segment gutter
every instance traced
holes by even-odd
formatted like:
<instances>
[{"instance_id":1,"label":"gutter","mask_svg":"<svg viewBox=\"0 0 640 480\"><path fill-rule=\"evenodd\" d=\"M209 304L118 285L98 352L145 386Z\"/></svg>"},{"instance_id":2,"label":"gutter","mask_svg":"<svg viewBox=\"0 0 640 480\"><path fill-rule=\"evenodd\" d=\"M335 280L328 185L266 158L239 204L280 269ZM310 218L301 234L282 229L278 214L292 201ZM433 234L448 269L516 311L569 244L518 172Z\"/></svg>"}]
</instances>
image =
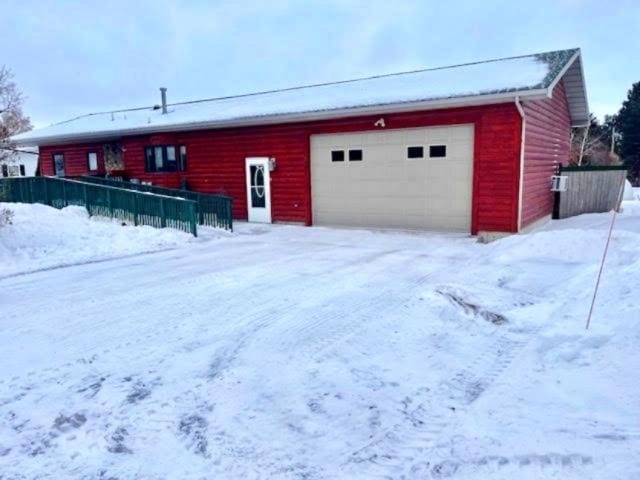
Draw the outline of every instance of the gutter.
<instances>
[{"instance_id":1,"label":"gutter","mask_svg":"<svg viewBox=\"0 0 640 480\"><path fill-rule=\"evenodd\" d=\"M118 130L38 136L34 135L23 138L11 138L12 143L19 146L48 145L116 139L126 136L132 136L159 133L176 132L237 127L268 125L299 122L326 120L358 116L400 113L421 110L430 110L442 108L456 108L470 106L478 106L511 102L520 95L533 99L546 99L547 89L542 88L521 93L513 92L506 92L488 95L477 95L462 97L389 104L295 113L258 116L224 120L195 122L176 124L152 125ZM170 118L171 112L165 116Z\"/></svg>"},{"instance_id":2,"label":"gutter","mask_svg":"<svg viewBox=\"0 0 640 480\"><path fill-rule=\"evenodd\" d=\"M517 231L520 232L522 225L523 195L524 173L524 165L525 143L526 121L525 114L519 96L516 96L515 101L515 105L521 117L522 124L521 133L520 160L519 186L518 201Z\"/></svg>"}]
</instances>

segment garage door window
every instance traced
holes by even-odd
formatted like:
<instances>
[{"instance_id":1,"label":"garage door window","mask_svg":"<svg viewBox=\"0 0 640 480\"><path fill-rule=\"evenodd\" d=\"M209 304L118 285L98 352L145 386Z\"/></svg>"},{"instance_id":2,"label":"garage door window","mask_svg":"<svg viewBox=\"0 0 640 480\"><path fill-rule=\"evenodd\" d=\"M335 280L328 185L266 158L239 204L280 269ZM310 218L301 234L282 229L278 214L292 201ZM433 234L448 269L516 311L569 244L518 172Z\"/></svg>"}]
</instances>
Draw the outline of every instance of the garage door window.
<instances>
[{"instance_id":1,"label":"garage door window","mask_svg":"<svg viewBox=\"0 0 640 480\"><path fill-rule=\"evenodd\" d=\"M424 158L424 147L422 146L411 146L407 148L407 158L412 159Z\"/></svg>"},{"instance_id":2,"label":"garage door window","mask_svg":"<svg viewBox=\"0 0 640 480\"><path fill-rule=\"evenodd\" d=\"M442 158L446 157L447 151L447 149L446 145L431 145L429 148L429 157L432 158Z\"/></svg>"},{"instance_id":3,"label":"garage door window","mask_svg":"<svg viewBox=\"0 0 640 480\"><path fill-rule=\"evenodd\" d=\"M333 150L335 151L331 151L331 158L332 162L344 162L345 158L345 152L342 150Z\"/></svg>"},{"instance_id":4,"label":"garage door window","mask_svg":"<svg viewBox=\"0 0 640 480\"><path fill-rule=\"evenodd\" d=\"M351 149L353 150L349 150L349 161L362 161L363 159L363 151L360 149Z\"/></svg>"}]
</instances>

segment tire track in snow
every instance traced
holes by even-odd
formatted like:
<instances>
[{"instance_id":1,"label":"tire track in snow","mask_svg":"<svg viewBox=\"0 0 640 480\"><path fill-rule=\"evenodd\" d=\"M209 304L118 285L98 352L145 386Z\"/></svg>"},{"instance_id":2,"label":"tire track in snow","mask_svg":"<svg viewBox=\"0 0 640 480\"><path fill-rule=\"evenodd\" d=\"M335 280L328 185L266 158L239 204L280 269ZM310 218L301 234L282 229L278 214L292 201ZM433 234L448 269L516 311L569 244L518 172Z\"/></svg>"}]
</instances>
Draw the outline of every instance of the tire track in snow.
<instances>
[{"instance_id":1,"label":"tire track in snow","mask_svg":"<svg viewBox=\"0 0 640 480\"><path fill-rule=\"evenodd\" d=\"M269 337L264 340L275 345L278 350L294 352L295 356L317 361L321 361L329 356L328 350L333 350L353 336L366 330L368 326L367 320L373 314L381 316L386 312L394 310L413 298L439 266L435 266L427 273L423 273L413 281L404 282L393 287L376 288L378 286L368 283L360 286L358 290L350 291L339 297L332 297L331 303L312 307L309 316L297 322L287 322L285 328L271 331ZM378 293L373 299L370 292L375 287ZM395 253L390 251L388 255Z\"/></svg>"},{"instance_id":2,"label":"tire track in snow","mask_svg":"<svg viewBox=\"0 0 640 480\"><path fill-rule=\"evenodd\" d=\"M520 336L508 331L501 334L484 348L468 365L441 384L437 390L420 394L424 399L411 411L407 411L404 421L395 424L383 432L365 446L353 452L343 466L360 476L364 473L367 478L406 478L416 474L415 467L429 460L429 456L446 430L456 423L461 413L500 377L529 342L541 327L537 327Z\"/></svg>"}]
</instances>

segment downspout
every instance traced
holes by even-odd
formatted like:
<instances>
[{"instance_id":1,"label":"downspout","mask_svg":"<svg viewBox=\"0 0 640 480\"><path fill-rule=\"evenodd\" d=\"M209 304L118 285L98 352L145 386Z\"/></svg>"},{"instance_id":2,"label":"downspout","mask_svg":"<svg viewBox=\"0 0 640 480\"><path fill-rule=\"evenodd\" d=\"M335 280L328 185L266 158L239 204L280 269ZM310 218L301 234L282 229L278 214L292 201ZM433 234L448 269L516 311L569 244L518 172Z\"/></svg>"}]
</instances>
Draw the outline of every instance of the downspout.
<instances>
[{"instance_id":1,"label":"downspout","mask_svg":"<svg viewBox=\"0 0 640 480\"><path fill-rule=\"evenodd\" d=\"M525 142L526 119L524 110L520 101L520 96L515 96L515 105L521 117L522 122L521 133L520 160L519 188L518 203L517 231L520 232L522 224L523 195L524 173L524 164Z\"/></svg>"}]
</instances>

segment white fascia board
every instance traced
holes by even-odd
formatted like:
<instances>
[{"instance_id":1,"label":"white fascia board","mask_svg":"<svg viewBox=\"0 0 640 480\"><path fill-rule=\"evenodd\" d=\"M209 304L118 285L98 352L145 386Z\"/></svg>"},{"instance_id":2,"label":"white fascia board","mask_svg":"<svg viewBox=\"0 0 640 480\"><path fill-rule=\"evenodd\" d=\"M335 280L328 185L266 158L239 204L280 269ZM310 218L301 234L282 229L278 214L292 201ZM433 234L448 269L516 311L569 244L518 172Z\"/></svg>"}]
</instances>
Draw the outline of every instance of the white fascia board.
<instances>
[{"instance_id":1,"label":"white fascia board","mask_svg":"<svg viewBox=\"0 0 640 480\"><path fill-rule=\"evenodd\" d=\"M127 136L143 135L157 133L178 132L237 127L268 125L347 118L357 116L402 113L421 110L429 110L445 108L456 108L513 102L516 97L534 100L546 98L547 90L543 88L521 92L510 92L414 102L398 103L387 105L378 105L310 112L251 117L230 120L212 121L159 125L109 131L68 134L52 136L32 137L11 141L16 145L57 145L61 144L116 139Z\"/></svg>"},{"instance_id":2,"label":"white fascia board","mask_svg":"<svg viewBox=\"0 0 640 480\"><path fill-rule=\"evenodd\" d=\"M582 59L580 56L580 65L582 84L584 97L586 112L587 110L587 123L589 123L589 119L590 113L588 102L588 97L586 87L586 83Z\"/></svg>"}]
</instances>

